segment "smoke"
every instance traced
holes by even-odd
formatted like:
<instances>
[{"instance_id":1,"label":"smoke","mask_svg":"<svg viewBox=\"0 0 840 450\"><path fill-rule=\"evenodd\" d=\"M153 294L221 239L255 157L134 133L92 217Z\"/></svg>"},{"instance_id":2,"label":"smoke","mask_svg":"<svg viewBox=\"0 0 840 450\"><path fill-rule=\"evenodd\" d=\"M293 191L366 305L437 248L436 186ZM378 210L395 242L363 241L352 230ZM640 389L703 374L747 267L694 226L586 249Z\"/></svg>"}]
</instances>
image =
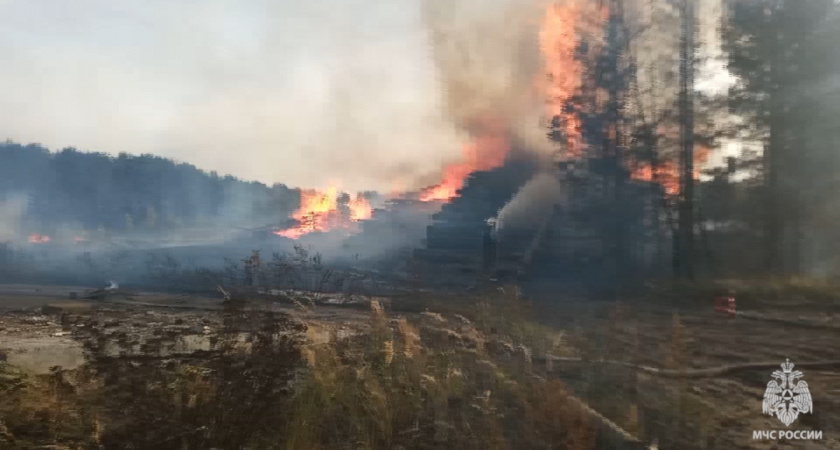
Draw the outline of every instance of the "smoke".
<instances>
[{"instance_id":1,"label":"smoke","mask_svg":"<svg viewBox=\"0 0 840 450\"><path fill-rule=\"evenodd\" d=\"M16 239L20 233L22 222L27 211L28 197L22 194L7 195L5 199L0 200L0 242L11 241Z\"/></svg>"},{"instance_id":2,"label":"smoke","mask_svg":"<svg viewBox=\"0 0 840 450\"><path fill-rule=\"evenodd\" d=\"M423 175L439 175L440 165L459 158L476 120L503 120L516 140L531 148L548 147L539 125L542 100L533 97L534 78L540 63L537 41L540 8L535 0L396 0L389 2L314 0L307 2L275 2L264 0L233 4L226 0L175 2L158 0L115 6L107 0L85 0L71 4L34 0L27 2L0 2L0 13L8 19L8 42L0 42L0 57L7 63L0 79L7 88L0 92L0 138L42 143L51 148L73 147L109 153L157 154L246 179L318 189L336 184L343 190L403 191L428 185ZM30 29L49 30L35 36Z\"/></svg>"},{"instance_id":3,"label":"smoke","mask_svg":"<svg viewBox=\"0 0 840 450\"><path fill-rule=\"evenodd\" d=\"M565 204L567 200L562 185L555 175L548 173L539 173L524 185L520 189L514 197L500 210L496 223L496 231L515 228L534 227L544 222L553 212L555 206Z\"/></svg>"},{"instance_id":4,"label":"smoke","mask_svg":"<svg viewBox=\"0 0 840 450\"><path fill-rule=\"evenodd\" d=\"M541 60L538 41L540 3L535 1L493 0L426 0L423 4L423 17L428 31L431 55L439 74L445 115L458 130L472 137L481 132L481 124L489 121L504 124L517 146L547 154L552 148L546 136L543 116L544 102L536 88L541 70Z\"/></svg>"},{"instance_id":5,"label":"smoke","mask_svg":"<svg viewBox=\"0 0 840 450\"><path fill-rule=\"evenodd\" d=\"M338 0L232 2L228 0L178 1L153 0L117 6L107 0L82 0L71 5L43 0L0 2L0 14L9 21L0 49L4 67L0 79L5 88L0 93L0 139L42 143L49 148L71 147L108 153L157 154L244 179L321 189L333 183L348 191L375 190L386 191L408 189L416 176L439 169L441 159L460 154L460 139L441 114L434 68L426 51L426 38L419 14L421 0L365 2ZM30 29L46 30L35 36Z\"/></svg>"}]
</instances>

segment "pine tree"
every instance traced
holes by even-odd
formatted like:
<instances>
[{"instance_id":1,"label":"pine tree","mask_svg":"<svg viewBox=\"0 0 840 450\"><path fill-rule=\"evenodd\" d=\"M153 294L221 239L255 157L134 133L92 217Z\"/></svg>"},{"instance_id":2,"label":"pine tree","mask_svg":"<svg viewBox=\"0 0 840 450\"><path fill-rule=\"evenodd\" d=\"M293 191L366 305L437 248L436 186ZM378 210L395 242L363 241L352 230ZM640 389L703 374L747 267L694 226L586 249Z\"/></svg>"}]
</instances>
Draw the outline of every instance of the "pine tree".
<instances>
[{"instance_id":1,"label":"pine tree","mask_svg":"<svg viewBox=\"0 0 840 450\"><path fill-rule=\"evenodd\" d=\"M837 136L837 104L825 100L830 94L837 95L836 80L840 54L836 46L839 33L837 4L831 0L732 0L731 5L731 19L727 42L731 71L741 79L731 93L733 111L742 116L752 132L751 137L762 142L764 146L762 175L764 182L765 214L763 240L765 269L772 272L798 273L802 271L803 242L814 215L829 208L823 193L835 186L834 171L839 166L834 143Z\"/></svg>"}]
</instances>

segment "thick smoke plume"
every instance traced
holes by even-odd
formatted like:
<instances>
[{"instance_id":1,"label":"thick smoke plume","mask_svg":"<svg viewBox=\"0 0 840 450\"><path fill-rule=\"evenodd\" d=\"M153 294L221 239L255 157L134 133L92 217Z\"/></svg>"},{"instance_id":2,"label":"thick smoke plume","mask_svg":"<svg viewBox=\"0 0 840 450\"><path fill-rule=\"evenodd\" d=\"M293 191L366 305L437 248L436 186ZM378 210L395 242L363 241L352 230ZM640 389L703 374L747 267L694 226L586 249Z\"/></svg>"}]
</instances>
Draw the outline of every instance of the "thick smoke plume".
<instances>
[{"instance_id":1,"label":"thick smoke plume","mask_svg":"<svg viewBox=\"0 0 840 450\"><path fill-rule=\"evenodd\" d=\"M538 40L540 8L538 2L502 0L427 0L424 4L423 17L428 30L431 54L438 71L446 116L458 130L470 138L475 138L485 132L486 123L491 122L505 128L516 147L548 153L551 148L547 139L543 116L544 100L537 88L542 65Z\"/></svg>"}]
</instances>

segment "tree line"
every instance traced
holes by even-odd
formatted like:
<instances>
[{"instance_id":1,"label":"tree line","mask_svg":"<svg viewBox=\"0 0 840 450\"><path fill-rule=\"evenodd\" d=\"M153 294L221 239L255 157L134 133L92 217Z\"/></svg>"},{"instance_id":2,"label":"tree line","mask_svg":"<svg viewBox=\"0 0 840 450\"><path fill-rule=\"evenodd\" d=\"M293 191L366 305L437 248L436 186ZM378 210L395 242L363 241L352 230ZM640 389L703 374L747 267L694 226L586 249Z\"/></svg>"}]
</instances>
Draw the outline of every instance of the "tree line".
<instances>
[{"instance_id":1,"label":"tree line","mask_svg":"<svg viewBox=\"0 0 840 450\"><path fill-rule=\"evenodd\" d=\"M243 181L229 175L221 176L215 172L208 173L191 165L152 155L135 156L124 153L114 156L101 153L82 152L70 147L53 153L39 144L22 145L7 140L0 145L0 201L8 202L22 199L24 211L18 225L27 230L47 232L58 224L67 224L89 230L158 230L176 227L227 225L255 226L278 223L299 205L299 192L282 184L267 186L261 183Z\"/></svg>"},{"instance_id":2,"label":"tree line","mask_svg":"<svg viewBox=\"0 0 840 450\"><path fill-rule=\"evenodd\" d=\"M670 271L678 277L719 276L740 273L785 275L837 273L840 212L840 145L840 46L840 4L832 0L721 0L722 13L716 26L717 52L698 30L703 3L687 0L646 2L610 0L600 61L593 71L593 82L606 95L599 147L604 155L617 155L632 176L642 173L655 185L667 186L654 223L672 244L665 252L671 257ZM731 76L732 83L720 93L698 87L697 80L710 76L707 67L711 58L717 58L722 66L715 72ZM713 168L704 170L710 152L728 145L741 149ZM612 184L620 208L622 183L619 175ZM618 226L613 246L620 257L622 226Z\"/></svg>"}]
</instances>

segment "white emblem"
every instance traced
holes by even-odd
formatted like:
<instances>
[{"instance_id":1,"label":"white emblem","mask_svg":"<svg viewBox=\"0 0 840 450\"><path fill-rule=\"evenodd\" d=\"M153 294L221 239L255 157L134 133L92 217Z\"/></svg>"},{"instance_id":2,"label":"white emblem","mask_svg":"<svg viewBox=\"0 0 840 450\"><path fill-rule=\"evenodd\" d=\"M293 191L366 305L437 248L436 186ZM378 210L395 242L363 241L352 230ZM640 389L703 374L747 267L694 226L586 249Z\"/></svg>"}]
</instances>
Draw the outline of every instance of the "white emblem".
<instances>
[{"instance_id":1,"label":"white emblem","mask_svg":"<svg viewBox=\"0 0 840 450\"><path fill-rule=\"evenodd\" d=\"M783 423L788 426L797 419L800 413L809 413L813 411L812 398L806 382L802 380L796 382L797 378L803 378L803 374L800 370L793 371L794 364L787 361L781 365L783 371L776 370L772 374L773 380L769 382L765 391L762 410L764 414L774 415Z\"/></svg>"}]
</instances>

